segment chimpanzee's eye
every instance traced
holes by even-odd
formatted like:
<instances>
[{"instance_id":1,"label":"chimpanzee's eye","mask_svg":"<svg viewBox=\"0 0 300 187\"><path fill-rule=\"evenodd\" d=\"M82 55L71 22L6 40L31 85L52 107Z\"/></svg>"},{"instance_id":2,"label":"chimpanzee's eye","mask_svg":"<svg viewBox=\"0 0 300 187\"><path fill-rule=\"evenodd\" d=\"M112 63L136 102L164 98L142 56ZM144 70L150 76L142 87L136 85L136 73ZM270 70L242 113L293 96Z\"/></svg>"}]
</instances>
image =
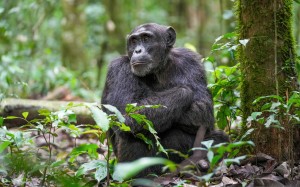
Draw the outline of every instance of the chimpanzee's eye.
<instances>
[{"instance_id":1,"label":"chimpanzee's eye","mask_svg":"<svg viewBox=\"0 0 300 187\"><path fill-rule=\"evenodd\" d=\"M134 46L137 42L137 39L136 38L132 38L131 41L131 42Z\"/></svg>"},{"instance_id":2,"label":"chimpanzee's eye","mask_svg":"<svg viewBox=\"0 0 300 187\"><path fill-rule=\"evenodd\" d=\"M143 42L147 42L149 40L149 36L143 36L142 40L143 38Z\"/></svg>"},{"instance_id":3,"label":"chimpanzee's eye","mask_svg":"<svg viewBox=\"0 0 300 187\"><path fill-rule=\"evenodd\" d=\"M149 35L145 34L143 35L142 36L142 40L143 42L147 42L151 39Z\"/></svg>"}]
</instances>

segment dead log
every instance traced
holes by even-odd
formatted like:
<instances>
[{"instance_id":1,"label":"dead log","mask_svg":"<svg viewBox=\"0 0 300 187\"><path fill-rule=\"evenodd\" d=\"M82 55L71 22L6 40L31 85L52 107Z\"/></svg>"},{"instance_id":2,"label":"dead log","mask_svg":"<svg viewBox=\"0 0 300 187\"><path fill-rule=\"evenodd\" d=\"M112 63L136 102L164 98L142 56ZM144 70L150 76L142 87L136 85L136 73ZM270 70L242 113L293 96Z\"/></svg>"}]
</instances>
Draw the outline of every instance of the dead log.
<instances>
[{"instance_id":1,"label":"dead log","mask_svg":"<svg viewBox=\"0 0 300 187\"><path fill-rule=\"evenodd\" d=\"M26 99L22 99L6 98L8 99L3 99L0 103L0 116L5 117L9 116L13 116L22 117L22 113L25 112L29 112L27 119L30 120L35 119L43 117L39 115L38 110L42 109L46 109L52 112L53 112L65 109L67 105L72 102L60 101L35 100ZM89 109L88 109L84 106L78 106L76 107L72 107L72 111L77 115L77 124L96 124L91 116ZM16 118L18 119L8 119L4 120L4 124L8 126L9 127L13 127L20 126L26 124L26 123L27 122L22 119ZM86 102L82 102L74 101L74 105L84 103Z\"/></svg>"}]
</instances>

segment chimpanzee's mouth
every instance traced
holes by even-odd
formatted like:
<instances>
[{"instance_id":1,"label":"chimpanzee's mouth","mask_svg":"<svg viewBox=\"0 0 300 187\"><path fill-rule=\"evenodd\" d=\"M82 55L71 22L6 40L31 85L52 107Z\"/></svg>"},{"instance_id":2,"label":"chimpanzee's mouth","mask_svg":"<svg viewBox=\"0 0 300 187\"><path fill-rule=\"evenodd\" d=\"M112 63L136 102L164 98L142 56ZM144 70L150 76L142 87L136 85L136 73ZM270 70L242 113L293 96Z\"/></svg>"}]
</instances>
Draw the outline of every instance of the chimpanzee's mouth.
<instances>
[{"instance_id":1,"label":"chimpanzee's mouth","mask_svg":"<svg viewBox=\"0 0 300 187\"><path fill-rule=\"evenodd\" d=\"M135 61L137 62L132 62L131 65L134 66L144 65L148 63L145 61Z\"/></svg>"}]
</instances>

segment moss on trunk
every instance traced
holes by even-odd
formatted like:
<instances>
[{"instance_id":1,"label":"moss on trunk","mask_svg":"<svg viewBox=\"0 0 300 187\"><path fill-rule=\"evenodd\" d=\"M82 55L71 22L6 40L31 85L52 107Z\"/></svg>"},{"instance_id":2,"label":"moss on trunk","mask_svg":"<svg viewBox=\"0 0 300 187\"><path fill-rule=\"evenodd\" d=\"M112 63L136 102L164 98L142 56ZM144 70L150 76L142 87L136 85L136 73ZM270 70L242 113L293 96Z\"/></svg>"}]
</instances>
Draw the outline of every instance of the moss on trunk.
<instances>
[{"instance_id":1,"label":"moss on trunk","mask_svg":"<svg viewBox=\"0 0 300 187\"><path fill-rule=\"evenodd\" d=\"M241 96L244 124L247 118L252 112L259 111L263 103L255 105L252 104L255 99L261 96L272 95L278 95L282 96L296 89L296 84L297 76L295 72L295 56L294 43L291 26L292 24L292 0L279 1L275 0L238 0L236 6L237 10L239 39L251 39L246 47L240 47L238 57L241 64L242 78ZM256 124L253 126L257 129L253 135L252 138L256 146L256 151L268 154L280 160L286 160L291 158L292 147L292 143L284 139L291 136L290 132L291 127L287 124L283 124L285 131L272 128L266 128L262 125Z\"/></svg>"}]
</instances>

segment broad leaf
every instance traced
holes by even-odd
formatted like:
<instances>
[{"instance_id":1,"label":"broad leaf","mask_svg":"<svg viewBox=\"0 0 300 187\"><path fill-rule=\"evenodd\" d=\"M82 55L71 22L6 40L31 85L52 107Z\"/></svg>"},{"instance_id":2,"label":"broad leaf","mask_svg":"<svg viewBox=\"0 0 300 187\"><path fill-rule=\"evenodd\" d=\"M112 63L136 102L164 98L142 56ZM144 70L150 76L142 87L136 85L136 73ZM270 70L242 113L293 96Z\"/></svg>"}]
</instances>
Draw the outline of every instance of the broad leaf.
<instances>
[{"instance_id":1,"label":"broad leaf","mask_svg":"<svg viewBox=\"0 0 300 187\"><path fill-rule=\"evenodd\" d=\"M108 115L104 112L97 106L95 105L90 104L88 105L87 105L90 110L92 114L92 116L98 126L105 132L109 129L109 122Z\"/></svg>"},{"instance_id":2,"label":"broad leaf","mask_svg":"<svg viewBox=\"0 0 300 187\"><path fill-rule=\"evenodd\" d=\"M242 39L244 40L239 40L239 43L243 44L242 45L246 47L246 46L249 41L249 39Z\"/></svg>"},{"instance_id":3,"label":"broad leaf","mask_svg":"<svg viewBox=\"0 0 300 187\"><path fill-rule=\"evenodd\" d=\"M203 144L207 149L208 147L208 149L212 147L213 141L214 140L210 140L206 141L202 141L201 144Z\"/></svg>"},{"instance_id":4,"label":"broad leaf","mask_svg":"<svg viewBox=\"0 0 300 187\"><path fill-rule=\"evenodd\" d=\"M125 121L125 119L119 110L115 107L111 105L102 105L111 112L115 113L118 119L121 123L124 123Z\"/></svg>"},{"instance_id":5,"label":"broad leaf","mask_svg":"<svg viewBox=\"0 0 300 187\"><path fill-rule=\"evenodd\" d=\"M173 172L175 169L176 168L174 163L169 160L162 158L156 158L144 157L146 158L141 158L135 161L128 163L120 163L116 165L113 175L113 179L118 181L121 182L125 180L133 177L143 170L151 166L156 165L164 165L168 166Z\"/></svg>"},{"instance_id":6,"label":"broad leaf","mask_svg":"<svg viewBox=\"0 0 300 187\"><path fill-rule=\"evenodd\" d=\"M214 174L215 173L211 173L204 175L198 178L205 181L209 181Z\"/></svg>"},{"instance_id":7,"label":"broad leaf","mask_svg":"<svg viewBox=\"0 0 300 187\"><path fill-rule=\"evenodd\" d=\"M244 156L237 157L232 159L224 159L224 161L226 164L235 163L240 164L240 161L246 158L245 154Z\"/></svg>"},{"instance_id":8,"label":"broad leaf","mask_svg":"<svg viewBox=\"0 0 300 187\"><path fill-rule=\"evenodd\" d=\"M23 112L22 115L25 119L27 119L29 112Z\"/></svg>"},{"instance_id":9,"label":"broad leaf","mask_svg":"<svg viewBox=\"0 0 300 187\"><path fill-rule=\"evenodd\" d=\"M0 144L0 154L12 143L8 141L4 141L4 142Z\"/></svg>"},{"instance_id":10,"label":"broad leaf","mask_svg":"<svg viewBox=\"0 0 300 187\"><path fill-rule=\"evenodd\" d=\"M103 165L102 166L97 168L95 174L95 179L99 182L107 176L107 169L106 165L107 164Z\"/></svg>"},{"instance_id":11,"label":"broad leaf","mask_svg":"<svg viewBox=\"0 0 300 187\"><path fill-rule=\"evenodd\" d=\"M107 163L105 161L101 160L92 160L92 161L81 165L77 172L75 174L77 177L88 173L90 171L96 169L95 176L95 177L98 182L102 180L102 179L106 177L107 173Z\"/></svg>"},{"instance_id":12,"label":"broad leaf","mask_svg":"<svg viewBox=\"0 0 300 187\"><path fill-rule=\"evenodd\" d=\"M207 152L207 157L210 163L212 162L214 156L214 152L210 150Z\"/></svg>"}]
</instances>

